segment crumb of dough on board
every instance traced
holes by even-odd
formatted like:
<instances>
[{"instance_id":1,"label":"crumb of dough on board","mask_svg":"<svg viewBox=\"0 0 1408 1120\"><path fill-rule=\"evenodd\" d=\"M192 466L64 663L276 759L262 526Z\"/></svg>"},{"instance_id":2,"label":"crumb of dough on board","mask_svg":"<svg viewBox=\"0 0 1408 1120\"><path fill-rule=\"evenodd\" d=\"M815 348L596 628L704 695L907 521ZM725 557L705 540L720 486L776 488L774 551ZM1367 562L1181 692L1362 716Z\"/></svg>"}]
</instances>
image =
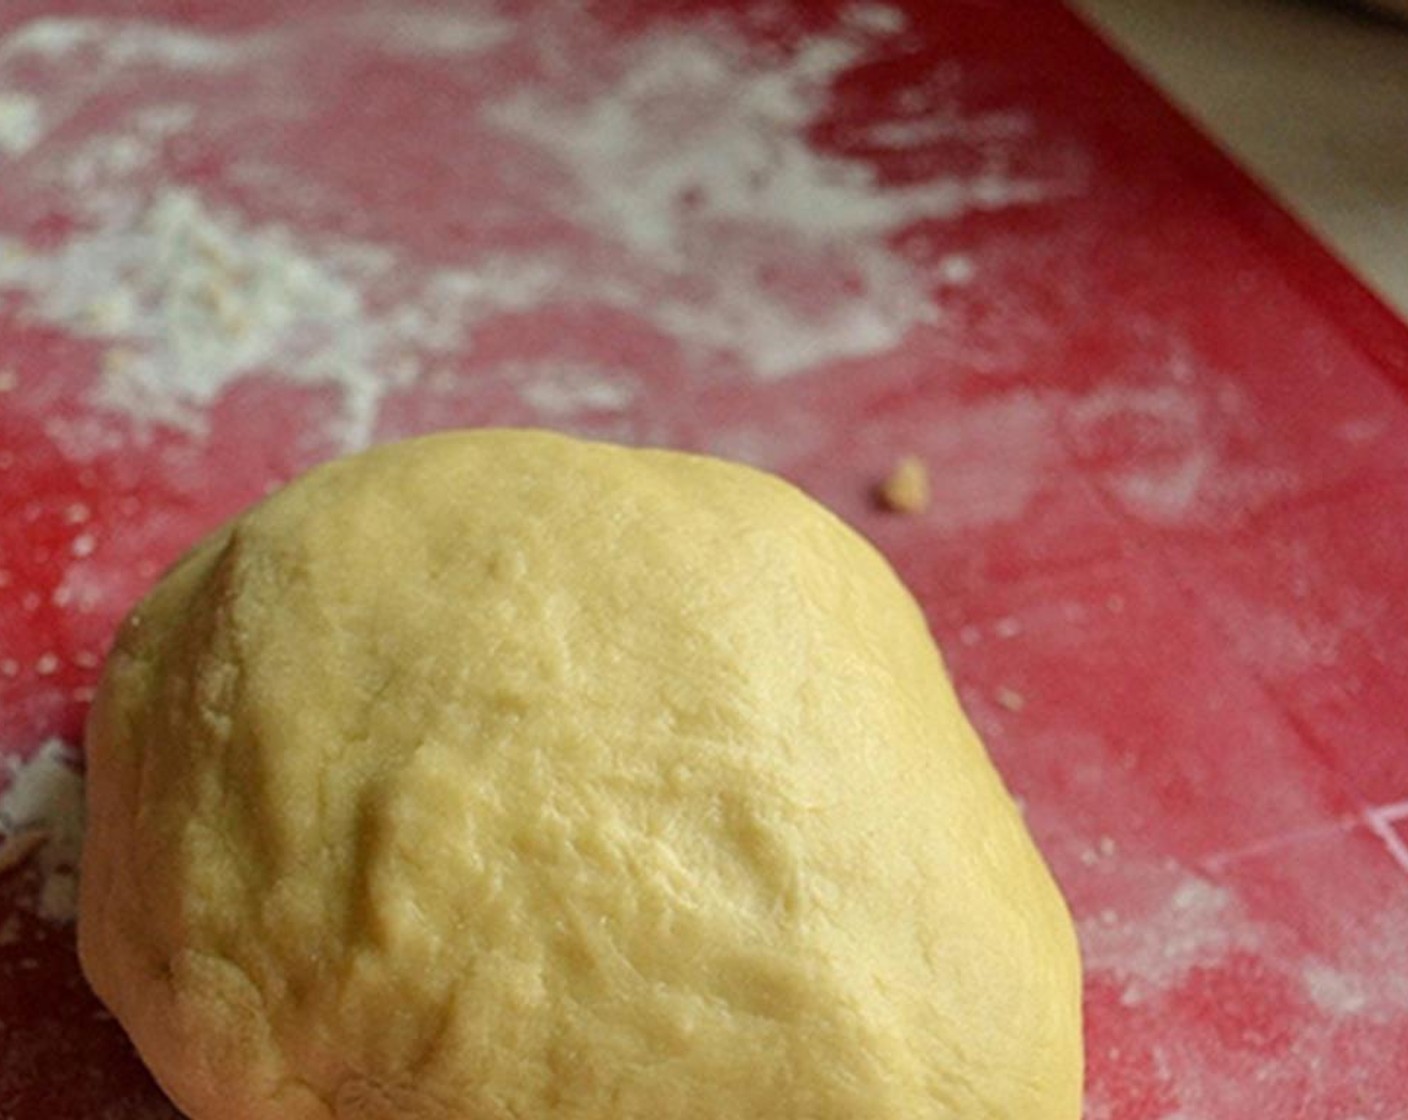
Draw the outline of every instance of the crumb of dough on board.
<instances>
[{"instance_id":1,"label":"crumb of dough on board","mask_svg":"<svg viewBox=\"0 0 1408 1120\"><path fill-rule=\"evenodd\" d=\"M902 514L914 514L924 511L930 503L930 486L927 468L917 456L907 455L899 459L878 489L879 502L887 509Z\"/></svg>"},{"instance_id":2,"label":"crumb of dough on board","mask_svg":"<svg viewBox=\"0 0 1408 1120\"><path fill-rule=\"evenodd\" d=\"M1004 686L997 689L995 693L995 697L999 705L1010 712L1021 712L1026 706L1026 698L1022 693L1009 687Z\"/></svg>"}]
</instances>

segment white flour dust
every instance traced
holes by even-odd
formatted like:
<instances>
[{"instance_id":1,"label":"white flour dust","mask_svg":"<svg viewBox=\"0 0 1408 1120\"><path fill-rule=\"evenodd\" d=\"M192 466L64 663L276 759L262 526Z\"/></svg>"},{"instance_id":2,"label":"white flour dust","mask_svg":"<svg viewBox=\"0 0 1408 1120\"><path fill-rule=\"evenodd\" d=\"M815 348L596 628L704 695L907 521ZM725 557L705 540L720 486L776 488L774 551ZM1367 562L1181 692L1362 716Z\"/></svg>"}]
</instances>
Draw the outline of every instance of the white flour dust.
<instances>
[{"instance_id":1,"label":"white flour dust","mask_svg":"<svg viewBox=\"0 0 1408 1120\"><path fill-rule=\"evenodd\" d=\"M1070 413L1077 443L1098 451L1108 442L1133 460L1133 465L1123 466L1105 480L1124 508L1141 519L1163 524L1179 521L1193 508L1215 463L1202 403L1188 388L1174 383L1142 387L1109 383L1073 402Z\"/></svg>"},{"instance_id":2,"label":"white flour dust","mask_svg":"<svg viewBox=\"0 0 1408 1120\"><path fill-rule=\"evenodd\" d=\"M475 328L493 317L571 305L606 306L677 342L690 372L776 379L887 351L941 312L932 293L970 283L981 263L959 253L922 266L892 249L893 236L917 220L950 221L972 211L1038 205L1071 187L1010 174L1006 154L1030 140L1030 123L1020 111L964 113L956 101L936 107L927 125L980 144L986 158L975 168L909 185L883 185L868 162L817 152L807 136L827 108L834 80L905 32L902 13L880 4L857 4L832 30L806 38L791 54L760 53L719 18L679 21L663 31L616 43L573 4L546 5L534 26L518 25L487 5L366 7L351 15L284 24L277 32L216 35L143 20L53 17L29 22L0 42L0 153L24 151L26 179L47 201L84 219L67 239L40 249L0 233L0 287L23 294L42 318L109 346L87 400L98 415L202 430L209 408L241 380L257 374L335 390L341 403L326 435L347 448L369 442L388 393L427 382L446 355L473 350ZM211 133L238 113L240 76L258 72L258 88L319 114L328 87L307 82L300 64L331 31L349 69L391 52L407 65L474 65L499 49L541 53L539 77L506 76L494 91L464 105L481 127L514 143L525 175L551 163L562 174L527 202L540 222L570 221L583 239L543 250L470 254L454 268L426 267L397 245L357 243L267 219L256 222L167 175L161 154L170 144ZM572 354L556 390L538 377L518 394L527 406L558 419L600 408L601 391L572 386ZM71 451L112 446L122 433L69 415L51 435ZM563 55L586 32L610 59L589 89ZM306 173L274 164L273 144L252 160L226 153L242 180ZM879 145L900 149L932 138L899 121ZM127 108L103 121L88 110L113 102L116 89ZM42 96L17 88L37 72L44 80Z\"/></svg>"},{"instance_id":3,"label":"white flour dust","mask_svg":"<svg viewBox=\"0 0 1408 1120\"><path fill-rule=\"evenodd\" d=\"M916 148L942 141L986 142L1005 142L1023 139L1031 135L1034 126L1026 114L1007 111L992 112L967 116L950 109L899 121L884 121L871 124L864 129L864 137L872 143L892 149ZM1008 193L1009 188L995 176L989 179L990 197L994 199Z\"/></svg>"},{"instance_id":4,"label":"white flour dust","mask_svg":"<svg viewBox=\"0 0 1408 1120\"><path fill-rule=\"evenodd\" d=\"M954 217L968 211L1044 201L1051 195L1051 185L983 172L905 187L879 188L867 166L819 154L805 140L805 131L822 111L830 84L865 55L861 43L835 36L816 38L784 66L750 66L745 47L723 36L649 38L633 48L630 63L616 82L583 105L541 90L527 92L491 108L490 119L536 142L568 163L580 192L569 203L587 223L665 265L683 265L690 257L696 230L732 220L775 227L810 239L833 241L856 235L885 234L921 217Z\"/></svg>"},{"instance_id":5,"label":"white flour dust","mask_svg":"<svg viewBox=\"0 0 1408 1120\"><path fill-rule=\"evenodd\" d=\"M886 238L918 219L954 219L968 212L1036 204L1053 196L1053 185L1009 176L995 169L902 187L879 187L868 165L820 154L806 141L807 130L824 109L831 82L866 55L868 40L843 34L816 37L783 66L760 65L731 37L719 33L649 38L631 48L628 66L613 84L585 102L540 89L524 92L489 109L490 120L540 147L568 170L572 187L560 203L567 213L663 275L685 274L704 287L704 298L678 299L666 290L652 316L673 335L711 350L733 352L764 379L787 376L847 357L877 353L896 345L911 326L934 318L929 280L887 247Z\"/></svg>"},{"instance_id":6,"label":"white flour dust","mask_svg":"<svg viewBox=\"0 0 1408 1120\"><path fill-rule=\"evenodd\" d=\"M367 31L378 37L385 48L415 55L458 55L480 52L501 44L512 37L513 27L489 6L461 3L451 10L408 4L364 11L360 18Z\"/></svg>"},{"instance_id":7,"label":"white flour dust","mask_svg":"<svg viewBox=\"0 0 1408 1120\"><path fill-rule=\"evenodd\" d=\"M1353 1015L1364 1010L1369 1002L1369 994L1361 980L1325 965L1317 964L1307 969L1305 975L1306 989L1315 1005L1326 1014L1337 1016Z\"/></svg>"},{"instance_id":8,"label":"white flour dust","mask_svg":"<svg viewBox=\"0 0 1408 1120\"><path fill-rule=\"evenodd\" d=\"M199 70L232 65L240 59L243 51L256 48L260 43L253 37L228 40L153 21L54 16L37 19L23 25L0 42L0 71L16 63L32 61L62 64L79 75L77 81L92 82L106 76L108 72L136 64L152 64L175 69Z\"/></svg>"},{"instance_id":9,"label":"white flour dust","mask_svg":"<svg viewBox=\"0 0 1408 1120\"><path fill-rule=\"evenodd\" d=\"M1134 1004L1153 998L1176 986L1194 968L1215 966L1235 950L1262 951L1265 946L1256 928L1244 918L1235 896L1225 888L1190 874L1171 881L1164 902L1154 912L1134 918L1107 912L1090 916L1079 924L1080 942L1088 970L1112 973L1122 980L1124 1002Z\"/></svg>"},{"instance_id":10,"label":"white flour dust","mask_svg":"<svg viewBox=\"0 0 1408 1120\"><path fill-rule=\"evenodd\" d=\"M127 344L108 353L93 400L100 406L128 410L154 421L189 427L234 378L279 363L288 377L300 381L337 383L344 389L348 428L361 437L369 426L374 402L364 388L369 355L359 292L323 264L301 253L285 230L248 231L209 213L192 192L164 191L134 226L77 235L53 253L0 259L0 283L22 282L37 296L40 313L81 333Z\"/></svg>"},{"instance_id":11,"label":"white flour dust","mask_svg":"<svg viewBox=\"0 0 1408 1120\"><path fill-rule=\"evenodd\" d=\"M1098 1056L1120 1067L1127 1052L1144 1051L1153 1068L1152 1078L1178 1103L1166 1118L1254 1114L1270 1101L1282 1106L1303 1101L1306 1070L1322 1075L1344 1052L1339 1032L1365 1024L1397 1021L1408 1004L1408 983L1401 975L1404 942L1401 907L1391 907L1382 920L1351 932L1331 960L1304 949L1296 932L1258 917L1233 888L1169 863L1131 867L1123 866L1145 901L1125 911L1092 912L1079 920L1078 931L1088 979L1116 981L1121 1004L1159 1022L1167 1017L1169 1026L1146 1037L1112 1039L1112 1052ZM1248 1010L1234 997L1210 1021L1189 1019L1189 995L1208 991L1209 978L1223 973L1237 978L1230 983L1268 985L1266 1003ZM1117 1116L1118 1087L1095 1083L1087 1095L1085 1115L1095 1120ZM1365 1084L1393 1084L1393 1054L1363 1053L1361 1060L1374 1068ZM1236 1030L1237 1044L1229 1046L1226 1031Z\"/></svg>"},{"instance_id":12,"label":"white flour dust","mask_svg":"<svg viewBox=\"0 0 1408 1120\"><path fill-rule=\"evenodd\" d=\"M526 402L543 415L549 417L571 416L584 411L619 412L629 408L637 396L638 389L631 381L609 375L589 366L564 367L558 364L536 363L522 363L502 371L521 386L521 393Z\"/></svg>"},{"instance_id":13,"label":"white flour dust","mask_svg":"<svg viewBox=\"0 0 1408 1120\"><path fill-rule=\"evenodd\" d=\"M0 851L17 852L13 845L34 849L23 853L25 864L19 864L20 854L13 855L12 874L23 873L26 864L38 869L37 892L32 904L38 915L54 922L70 922L76 914L77 871L83 835L83 803L82 780L76 768L76 752L55 739L44 744L30 759L0 758L0 768L6 772L0 787Z\"/></svg>"},{"instance_id":14,"label":"white flour dust","mask_svg":"<svg viewBox=\"0 0 1408 1120\"><path fill-rule=\"evenodd\" d=\"M1256 510L1277 497L1293 491L1298 483L1293 464L1268 465L1259 450L1271 434L1256 425L1245 388L1234 379L1184 353L1176 353L1150 376L1147 371L1116 377L1065 402L1066 423L1080 455L1094 463L1105 489L1121 509L1138 520L1160 526L1188 525L1209 517Z\"/></svg>"},{"instance_id":15,"label":"white flour dust","mask_svg":"<svg viewBox=\"0 0 1408 1120\"><path fill-rule=\"evenodd\" d=\"M1119 913L1108 911L1089 914L1079 922L1079 935L1087 970L1119 979L1124 1004L1133 1005L1157 1000L1182 984L1194 970L1217 968L1236 952L1253 955L1296 978L1309 1003L1332 1014L1355 1014L1386 1005L1408 1006L1408 981L1398 976L1387 959L1379 959L1382 947L1402 944L1402 930L1368 931L1348 947L1341 960L1332 961L1304 953L1286 934L1252 915L1233 889L1175 866L1140 869L1141 886L1158 885L1152 893L1154 904L1141 912Z\"/></svg>"},{"instance_id":16,"label":"white flour dust","mask_svg":"<svg viewBox=\"0 0 1408 1120\"><path fill-rule=\"evenodd\" d=\"M0 93L0 157L17 157L23 155L39 140L42 129L39 102L34 97L20 93Z\"/></svg>"},{"instance_id":17,"label":"white flour dust","mask_svg":"<svg viewBox=\"0 0 1408 1120\"><path fill-rule=\"evenodd\" d=\"M116 228L120 222L136 220L146 201L146 192L133 190L135 182L148 182L164 144L189 132L197 117L197 109L189 103L172 102L148 105L131 112L119 130L87 136L66 150L62 158L37 168L33 174L38 182L63 192L72 211L94 227Z\"/></svg>"},{"instance_id":18,"label":"white flour dust","mask_svg":"<svg viewBox=\"0 0 1408 1120\"><path fill-rule=\"evenodd\" d=\"M202 431L208 407L235 383L252 374L275 375L294 383L335 387L342 401L334 439L346 448L366 445L385 394L416 379L426 356L463 345L475 323L496 314L536 306L559 275L552 263L529 259L484 260L476 270L402 274L390 252L348 242L321 247L305 246L286 227L245 227L233 216L213 212L193 190L162 190L134 222L120 218L47 254L7 253L0 238L0 285L18 285L34 295L38 312L78 334L111 342L90 400L101 410L120 413L139 421ZM57 416L49 435L78 458L85 447L110 450L114 436L99 424Z\"/></svg>"}]
</instances>

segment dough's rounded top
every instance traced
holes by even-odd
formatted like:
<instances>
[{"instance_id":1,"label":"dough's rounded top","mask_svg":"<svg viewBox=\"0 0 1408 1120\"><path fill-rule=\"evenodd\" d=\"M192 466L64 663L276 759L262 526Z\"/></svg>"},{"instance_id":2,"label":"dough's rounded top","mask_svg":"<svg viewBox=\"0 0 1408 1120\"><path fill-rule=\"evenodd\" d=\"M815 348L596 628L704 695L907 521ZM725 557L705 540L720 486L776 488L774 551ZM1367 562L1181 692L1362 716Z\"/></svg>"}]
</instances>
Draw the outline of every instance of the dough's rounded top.
<instances>
[{"instance_id":1,"label":"dough's rounded top","mask_svg":"<svg viewBox=\"0 0 1408 1120\"><path fill-rule=\"evenodd\" d=\"M919 611L878 553L824 509L775 477L712 459L505 430L444 434L391 445L316 469L209 537L172 570L127 621L109 661L89 728L89 836L82 865L80 945L84 968L169 1093L196 1120L550 1120L969 1120L1075 1120L1080 1098L1079 969L1068 915L1011 802L957 705Z\"/></svg>"}]
</instances>

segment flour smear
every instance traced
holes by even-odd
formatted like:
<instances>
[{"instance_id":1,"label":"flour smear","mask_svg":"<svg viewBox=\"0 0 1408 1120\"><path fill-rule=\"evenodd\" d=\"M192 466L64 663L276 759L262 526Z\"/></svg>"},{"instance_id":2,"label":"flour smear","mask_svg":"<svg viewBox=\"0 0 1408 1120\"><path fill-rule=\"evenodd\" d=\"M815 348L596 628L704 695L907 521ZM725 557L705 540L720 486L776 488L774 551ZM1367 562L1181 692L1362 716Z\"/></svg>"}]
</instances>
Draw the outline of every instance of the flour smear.
<instances>
[{"instance_id":1,"label":"flour smear","mask_svg":"<svg viewBox=\"0 0 1408 1120\"><path fill-rule=\"evenodd\" d=\"M1152 1076L1178 1104L1162 1120L1219 1115L1257 1115L1269 1099L1280 1103L1304 1091L1305 1071L1322 1075L1338 1057L1340 1030L1396 1018L1408 1004L1408 981L1401 976L1403 930L1390 917L1343 946L1333 961L1305 950L1293 932L1257 918L1233 887L1169 862L1125 868L1148 904L1124 913L1107 910L1083 916L1077 927L1088 980L1116 982L1122 1005L1167 1026L1148 1038L1113 1038L1113 1052L1097 1056L1117 1069L1127 1066L1124 1055L1144 1051L1152 1065ZM1189 994L1219 990L1207 981L1222 972L1232 976L1225 1007L1190 1018ZM1122 1114L1113 1103L1122 1087L1092 1086L1084 1114L1091 1120L1106 1120ZM1250 1012L1234 995L1238 985L1256 982L1271 989L1264 1006ZM1385 1066L1368 1084L1391 1083L1393 1054L1372 1057ZM1240 1031L1236 1046L1227 1046L1227 1030ZM1265 1021L1270 1007L1285 1021Z\"/></svg>"},{"instance_id":2,"label":"flour smear","mask_svg":"<svg viewBox=\"0 0 1408 1120\"><path fill-rule=\"evenodd\" d=\"M240 380L256 375L332 389L340 402L326 435L346 449L371 441L386 397L405 388L425 391L451 355L474 352L476 330L499 316L570 307L607 307L678 343L688 374L777 380L891 350L915 327L943 315L932 292L970 281L979 265L963 256L922 267L892 250L893 236L917 220L950 221L974 211L1038 205L1071 187L1009 174L1003 153L1030 140L1030 123L1017 111L969 118L956 103L936 107L930 126L976 138L995 156L974 169L905 186L882 186L869 163L819 153L807 140L839 76L892 44L906 30L902 13L882 5L858 5L827 33L812 35L787 54L757 50L721 17L686 21L618 43L571 4L545 5L530 28L487 6L371 6L354 13L238 35L208 34L144 20L48 17L19 27L0 43L0 156L23 154L26 186L82 220L67 237L38 249L0 224L0 289L21 294L43 319L108 347L86 397L95 416L202 431L212 405ZM541 201L538 222L568 222L576 235L554 249L470 254L455 267L424 265L400 245L358 242L267 218L255 222L166 171L161 151L171 143L216 132L239 111L242 78L316 114L329 110L326 87L306 81L302 70L332 29L348 71L390 54L406 64L477 66L501 51L538 52L538 78L509 75L467 110L527 168L556 167L555 189ZM519 393L526 406L562 423L574 409L630 408L615 373L565 355L556 390L537 377ZM112 429L65 418L54 435L72 455L113 446ZM586 88L565 52L585 35L601 45L608 62ZM183 79L179 104L143 93L151 76ZM241 173L273 179L298 172L270 164L269 147ZM898 149L933 138L897 123L881 141ZM93 111L120 87L123 111Z\"/></svg>"},{"instance_id":3,"label":"flour smear","mask_svg":"<svg viewBox=\"0 0 1408 1120\"><path fill-rule=\"evenodd\" d=\"M41 132L41 115L37 98L20 93L0 93L0 160L7 156L13 158L23 155L39 140Z\"/></svg>"},{"instance_id":4,"label":"flour smear","mask_svg":"<svg viewBox=\"0 0 1408 1120\"><path fill-rule=\"evenodd\" d=\"M83 805L82 780L76 768L76 752L55 739L44 743L28 761L0 757L0 863L8 865L7 874L25 874L37 868L36 889L29 904L42 917L57 923L71 922L76 915L77 873L83 833Z\"/></svg>"}]
</instances>

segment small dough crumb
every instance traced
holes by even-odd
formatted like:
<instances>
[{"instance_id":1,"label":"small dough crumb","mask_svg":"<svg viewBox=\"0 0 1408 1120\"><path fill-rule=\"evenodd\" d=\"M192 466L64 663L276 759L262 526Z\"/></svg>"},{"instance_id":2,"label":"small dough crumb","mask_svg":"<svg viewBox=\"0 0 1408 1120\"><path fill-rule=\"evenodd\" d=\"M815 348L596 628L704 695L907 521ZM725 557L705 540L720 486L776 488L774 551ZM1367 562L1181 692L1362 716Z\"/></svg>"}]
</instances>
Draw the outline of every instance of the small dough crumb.
<instances>
[{"instance_id":1,"label":"small dough crumb","mask_svg":"<svg viewBox=\"0 0 1408 1120\"><path fill-rule=\"evenodd\" d=\"M926 509L930 501L930 489L928 473L924 464L917 456L907 455L898 460L891 472L879 488L879 498L885 508L901 514L916 514Z\"/></svg>"},{"instance_id":2,"label":"small dough crumb","mask_svg":"<svg viewBox=\"0 0 1408 1120\"><path fill-rule=\"evenodd\" d=\"M1023 694L1012 688L1003 686L997 689L995 695L998 704L1007 710L1015 713L1023 710L1026 705L1026 700Z\"/></svg>"}]
</instances>

